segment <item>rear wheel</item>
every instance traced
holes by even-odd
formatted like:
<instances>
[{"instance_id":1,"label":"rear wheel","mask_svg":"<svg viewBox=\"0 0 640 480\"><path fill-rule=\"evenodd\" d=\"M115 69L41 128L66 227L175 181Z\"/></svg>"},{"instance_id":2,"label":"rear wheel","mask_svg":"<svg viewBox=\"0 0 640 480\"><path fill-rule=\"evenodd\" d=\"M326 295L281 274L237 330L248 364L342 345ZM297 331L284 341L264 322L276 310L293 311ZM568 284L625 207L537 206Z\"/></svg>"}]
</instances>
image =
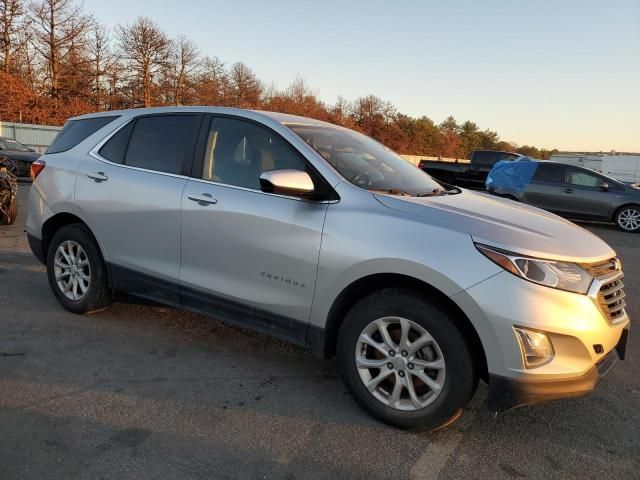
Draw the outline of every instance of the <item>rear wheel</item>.
<instances>
[{"instance_id":1,"label":"rear wheel","mask_svg":"<svg viewBox=\"0 0 640 480\"><path fill-rule=\"evenodd\" d=\"M628 232L640 232L640 206L629 206L623 207L616 212L615 221L616 225L620 230Z\"/></svg>"},{"instance_id":2,"label":"rear wheel","mask_svg":"<svg viewBox=\"0 0 640 480\"><path fill-rule=\"evenodd\" d=\"M108 285L106 268L98 247L90 232L83 226L79 224L63 226L54 234L47 251L47 272L50 285L54 293L62 305L72 312L81 314L102 309L108 306L111 302L111 292Z\"/></svg>"},{"instance_id":3,"label":"rear wheel","mask_svg":"<svg viewBox=\"0 0 640 480\"><path fill-rule=\"evenodd\" d=\"M346 316L340 330L338 340L338 362L343 379L354 398L372 416L396 427L433 429L448 423L459 416L461 409L472 397L477 384L476 370L468 344L453 322L446 310L414 293L395 289L388 289L374 294L358 302Z\"/></svg>"}]
</instances>

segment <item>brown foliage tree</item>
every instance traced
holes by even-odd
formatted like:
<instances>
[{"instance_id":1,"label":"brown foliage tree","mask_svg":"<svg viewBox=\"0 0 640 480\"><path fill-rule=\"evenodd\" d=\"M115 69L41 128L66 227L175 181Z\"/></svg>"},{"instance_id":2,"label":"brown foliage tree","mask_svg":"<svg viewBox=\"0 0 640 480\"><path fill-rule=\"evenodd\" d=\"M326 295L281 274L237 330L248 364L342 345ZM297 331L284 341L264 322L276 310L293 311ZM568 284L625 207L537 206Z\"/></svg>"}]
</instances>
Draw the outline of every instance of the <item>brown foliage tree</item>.
<instances>
[{"instance_id":1,"label":"brown foliage tree","mask_svg":"<svg viewBox=\"0 0 640 480\"><path fill-rule=\"evenodd\" d=\"M133 101L134 105L152 106L155 83L158 79L154 77L160 73L161 69L166 68L169 62L172 45L171 41L163 31L150 19L146 17L138 17L134 23L129 25L118 26L117 32L121 57L126 61L132 83L130 88L134 97Z\"/></svg>"}]
</instances>

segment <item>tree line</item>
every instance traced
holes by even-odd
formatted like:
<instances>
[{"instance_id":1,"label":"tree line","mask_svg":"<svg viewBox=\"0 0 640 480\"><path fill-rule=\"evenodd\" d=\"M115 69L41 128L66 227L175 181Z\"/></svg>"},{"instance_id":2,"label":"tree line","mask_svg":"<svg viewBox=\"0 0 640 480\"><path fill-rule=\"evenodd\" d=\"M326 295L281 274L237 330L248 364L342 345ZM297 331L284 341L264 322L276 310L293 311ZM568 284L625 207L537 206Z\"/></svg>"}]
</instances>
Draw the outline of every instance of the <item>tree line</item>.
<instances>
[{"instance_id":1,"label":"tree line","mask_svg":"<svg viewBox=\"0 0 640 480\"><path fill-rule=\"evenodd\" d=\"M312 117L359 130L400 153L469 159L470 152L476 149L514 150L538 158L548 158L552 152L529 146L518 146L501 140L495 131L481 129L472 121L459 123L451 116L439 125L426 116L416 118L401 113L390 103L371 94L350 101L340 96L333 105L322 101L302 78L296 78L288 87L281 89L261 81L249 67L241 62L226 64L217 57L204 55L193 41L183 35L171 39L152 19L143 16L109 30L83 9L83 5L75 0L0 0L0 120L42 124L62 125L70 116L97 111L168 105L210 105L269 110Z\"/></svg>"}]
</instances>

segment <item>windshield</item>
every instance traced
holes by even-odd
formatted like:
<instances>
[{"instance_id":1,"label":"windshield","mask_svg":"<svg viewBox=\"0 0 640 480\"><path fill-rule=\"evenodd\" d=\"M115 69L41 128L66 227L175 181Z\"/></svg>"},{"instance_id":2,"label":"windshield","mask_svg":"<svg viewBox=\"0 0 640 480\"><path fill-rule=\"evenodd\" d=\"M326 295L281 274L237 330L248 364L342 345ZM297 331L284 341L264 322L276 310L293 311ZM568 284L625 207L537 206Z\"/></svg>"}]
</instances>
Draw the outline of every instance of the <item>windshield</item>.
<instances>
[{"instance_id":1,"label":"windshield","mask_svg":"<svg viewBox=\"0 0 640 480\"><path fill-rule=\"evenodd\" d=\"M8 139L0 139L0 146L3 150L22 151L26 151L24 152L30 151L30 149L16 141Z\"/></svg>"},{"instance_id":2,"label":"windshield","mask_svg":"<svg viewBox=\"0 0 640 480\"><path fill-rule=\"evenodd\" d=\"M351 130L331 127L290 124L286 125L311 146L345 178L356 186L369 190L395 194L416 195L445 194L444 187L428 175L383 145L366 136Z\"/></svg>"}]
</instances>

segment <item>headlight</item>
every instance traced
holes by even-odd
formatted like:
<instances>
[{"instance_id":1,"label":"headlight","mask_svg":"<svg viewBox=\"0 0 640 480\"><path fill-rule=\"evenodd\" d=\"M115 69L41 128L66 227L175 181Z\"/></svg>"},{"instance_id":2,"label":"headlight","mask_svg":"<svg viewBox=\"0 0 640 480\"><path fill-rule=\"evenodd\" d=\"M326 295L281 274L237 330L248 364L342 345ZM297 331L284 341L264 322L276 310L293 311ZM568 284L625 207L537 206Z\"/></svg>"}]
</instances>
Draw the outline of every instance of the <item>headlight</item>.
<instances>
[{"instance_id":1,"label":"headlight","mask_svg":"<svg viewBox=\"0 0 640 480\"><path fill-rule=\"evenodd\" d=\"M578 265L573 263L544 260L528 257L480 244L476 244L476 248L485 256L506 270L513 274L535 283L546 286L575 293L586 294L594 278Z\"/></svg>"}]
</instances>

